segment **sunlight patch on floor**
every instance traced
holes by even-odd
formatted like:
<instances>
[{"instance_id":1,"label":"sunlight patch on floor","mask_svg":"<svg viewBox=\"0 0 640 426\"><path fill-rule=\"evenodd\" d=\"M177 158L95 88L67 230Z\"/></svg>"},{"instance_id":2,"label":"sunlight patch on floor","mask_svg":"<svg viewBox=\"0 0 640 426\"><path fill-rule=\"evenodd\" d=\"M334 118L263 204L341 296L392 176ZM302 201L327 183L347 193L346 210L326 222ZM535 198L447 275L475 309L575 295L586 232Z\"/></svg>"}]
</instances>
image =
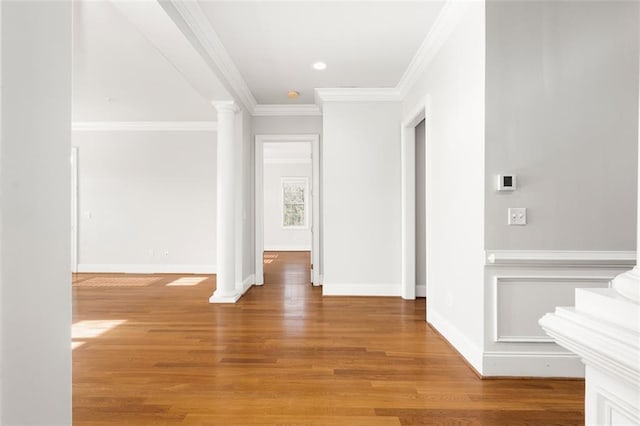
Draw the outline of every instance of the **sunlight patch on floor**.
<instances>
[{"instance_id":1,"label":"sunlight patch on floor","mask_svg":"<svg viewBox=\"0 0 640 426\"><path fill-rule=\"evenodd\" d=\"M125 323L127 320L85 320L73 324L71 333L72 337L71 347L74 349L81 346L86 343L86 339L89 339L97 337L112 329Z\"/></svg>"},{"instance_id":2,"label":"sunlight patch on floor","mask_svg":"<svg viewBox=\"0 0 640 426\"><path fill-rule=\"evenodd\" d=\"M165 285L168 286L194 286L199 284L207 279L207 277L184 277L177 279Z\"/></svg>"}]
</instances>

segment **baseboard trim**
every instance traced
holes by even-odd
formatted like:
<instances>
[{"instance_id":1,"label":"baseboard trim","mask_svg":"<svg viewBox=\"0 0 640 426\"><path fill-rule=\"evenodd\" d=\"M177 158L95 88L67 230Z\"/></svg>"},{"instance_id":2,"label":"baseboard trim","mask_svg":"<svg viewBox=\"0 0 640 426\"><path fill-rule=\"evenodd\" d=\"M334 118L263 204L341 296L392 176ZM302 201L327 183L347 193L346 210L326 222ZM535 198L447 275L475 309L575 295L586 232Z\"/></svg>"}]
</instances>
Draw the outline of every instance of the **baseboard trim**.
<instances>
[{"instance_id":1,"label":"baseboard trim","mask_svg":"<svg viewBox=\"0 0 640 426\"><path fill-rule=\"evenodd\" d=\"M428 306L427 309L427 321L444 339L448 341L479 375L484 375L483 366L483 353L481 348L470 341L459 329L437 312Z\"/></svg>"},{"instance_id":2,"label":"baseboard trim","mask_svg":"<svg viewBox=\"0 0 640 426\"><path fill-rule=\"evenodd\" d=\"M245 294L255 283L255 274L251 274L243 280L242 285L241 294Z\"/></svg>"},{"instance_id":3,"label":"baseboard trim","mask_svg":"<svg viewBox=\"0 0 640 426\"><path fill-rule=\"evenodd\" d=\"M584 378L585 367L578 356L572 353L564 352L518 352L496 351L486 351L483 356L483 377L528 377L561 378Z\"/></svg>"},{"instance_id":4,"label":"baseboard trim","mask_svg":"<svg viewBox=\"0 0 640 426\"><path fill-rule=\"evenodd\" d=\"M380 296L384 297L389 296L400 296L400 283L384 284L363 284L341 283L332 283L322 282L323 296Z\"/></svg>"},{"instance_id":5,"label":"baseboard trim","mask_svg":"<svg viewBox=\"0 0 640 426\"><path fill-rule=\"evenodd\" d=\"M79 273L121 273L142 274L165 273L200 274L216 274L216 265L196 265L174 264L78 264L77 269Z\"/></svg>"},{"instance_id":6,"label":"baseboard trim","mask_svg":"<svg viewBox=\"0 0 640 426\"><path fill-rule=\"evenodd\" d=\"M267 246L265 245L264 251L267 251L272 252L270 251L276 252L283 251L281 252L292 251L311 251L311 247L303 245L299 246L280 245L272 246Z\"/></svg>"},{"instance_id":7,"label":"baseboard trim","mask_svg":"<svg viewBox=\"0 0 640 426\"><path fill-rule=\"evenodd\" d=\"M425 298L427 295L426 288L426 284L424 285L416 285L415 294L416 298L417 297Z\"/></svg>"}]
</instances>

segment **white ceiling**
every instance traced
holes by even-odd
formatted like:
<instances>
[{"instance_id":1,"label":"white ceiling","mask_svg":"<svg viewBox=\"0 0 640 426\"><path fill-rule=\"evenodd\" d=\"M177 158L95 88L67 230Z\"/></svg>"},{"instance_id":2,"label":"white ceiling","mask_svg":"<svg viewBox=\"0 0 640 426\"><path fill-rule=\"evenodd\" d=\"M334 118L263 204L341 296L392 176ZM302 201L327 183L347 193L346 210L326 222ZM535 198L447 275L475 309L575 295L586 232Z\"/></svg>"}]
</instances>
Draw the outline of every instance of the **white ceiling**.
<instances>
[{"instance_id":1,"label":"white ceiling","mask_svg":"<svg viewBox=\"0 0 640 426\"><path fill-rule=\"evenodd\" d=\"M78 1L73 4L74 9L73 48L73 121L215 121L216 114L208 100L188 82L175 66L119 11L115 4L109 1Z\"/></svg>"},{"instance_id":2,"label":"white ceiling","mask_svg":"<svg viewBox=\"0 0 640 426\"><path fill-rule=\"evenodd\" d=\"M314 102L313 88L344 87L396 87L406 69L444 5L444 1L308 1L304 0L290 1L232 1L200 0L200 6L259 104L284 104L293 103L306 104ZM315 61L325 61L329 67L322 72L311 69ZM291 89L301 93L296 101L289 100L286 95Z\"/></svg>"}]
</instances>

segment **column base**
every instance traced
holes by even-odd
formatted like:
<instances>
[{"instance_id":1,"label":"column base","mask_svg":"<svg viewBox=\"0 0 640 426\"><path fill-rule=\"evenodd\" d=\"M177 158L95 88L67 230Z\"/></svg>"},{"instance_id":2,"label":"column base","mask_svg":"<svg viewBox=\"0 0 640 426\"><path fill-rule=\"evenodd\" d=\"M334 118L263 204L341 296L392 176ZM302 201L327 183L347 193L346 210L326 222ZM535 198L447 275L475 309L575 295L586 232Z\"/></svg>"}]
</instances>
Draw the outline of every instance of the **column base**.
<instances>
[{"instance_id":1,"label":"column base","mask_svg":"<svg viewBox=\"0 0 640 426\"><path fill-rule=\"evenodd\" d=\"M222 295L217 291L215 291L211 297L209 299L209 303L235 303L240 299L241 295L237 293L234 293L230 295Z\"/></svg>"},{"instance_id":2,"label":"column base","mask_svg":"<svg viewBox=\"0 0 640 426\"><path fill-rule=\"evenodd\" d=\"M636 302L640 302L640 271L637 265L635 268L629 271L615 277L612 282L612 286L618 293L631 300Z\"/></svg>"}]
</instances>

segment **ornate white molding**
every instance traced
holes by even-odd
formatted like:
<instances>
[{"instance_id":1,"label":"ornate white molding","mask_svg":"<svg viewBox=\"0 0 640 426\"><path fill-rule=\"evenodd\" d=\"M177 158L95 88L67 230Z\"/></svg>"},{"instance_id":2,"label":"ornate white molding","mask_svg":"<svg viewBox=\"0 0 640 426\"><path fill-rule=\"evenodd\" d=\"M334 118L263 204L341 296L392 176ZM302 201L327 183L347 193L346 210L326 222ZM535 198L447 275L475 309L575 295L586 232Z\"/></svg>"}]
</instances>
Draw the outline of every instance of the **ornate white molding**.
<instances>
[{"instance_id":1,"label":"ornate white molding","mask_svg":"<svg viewBox=\"0 0 640 426\"><path fill-rule=\"evenodd\" d=\"M217 131L217 122L213 121L116 121L99 121L95 122L72 122L72 131Z\"/></svg>"},{"instance_id":2,"label":"ornate white molding","mask_svg":"<svg viewBox=\"0 0 640 426\"><path fill-rule=\"evenodd\" d=\"M233 101L212 101L211 103L218 113L222 112L226 112L237 113L241 110L237 104Z\"/></svg>"},{"instance_id":3,"label":"ornate white molding","mask_svg":"<svg viewBox=\"0 0 640 426\"><path fill-rule=\"evenodd\" d=\"M399 94L401 98L405 97L411 88L418 80L421 76L426 68L449 37L468 8L470 2L453 0L447 0L440 13L400 80L395 89Z\"/></svg>"},{"instance_id":4,"label":"ornate white molding","mask_svg":"<svg viewBox=\"0 0 640 426\"><path fill-rule=\"evenodd\" d=\"M257 102L239 71L217 35L210 22L200 7L198 2L182 0L166 0L175 9L182 21L182 25L178 26L188 28L192 34L184 34L189 38L198 43L207 57L209 63L213 65L217 74L219 74L242 105L248 110L251 115L254 112Z\"/></svg>"},{"instance_id":5,"label":"ornate white molding","mask_svg":"<svg viewBox=\"0 0 640 426\"><path fill-rule=\"evenodd\" d=\"M563 251L541 250L490 250L486 252L486 265L491 266L495 265L498 266L505 265L514 266L518 265L527 266L579 266L602 267L634 267L636 259L636 253L632 251Z\"/></svg>"},{"instance_id":6,"label":"ornate white molding","mask_svg":"<svg viewBox=\"0 0 640 426\"><path fill-rule=\"evenodd\" d=\"M627 311L634 310L631 314L640 319L640 310L639 305L629 301L619 300L614 289L577 289L576 294L576 308L558 307L555 312L547 314L539 321L544 330L562 346L579 355L588 366L593 366L636 387L640 386L640 338L638 324L619 323L612 320L612 316L616 316L615 311L623 310ZM606 315L609 310L614 311L607 316L607 320L601 320L599 312ZM580 293L590 293L589 297L580 299Z\"/></svg>"},{"instance_id":7,"label":"ornate white molding","mask_svg":"<svg viewBox=\"0 0 640 426\"><path fill-rule=\"evenodd\" d=\"M320 108L314 104L296 104L292 105L282 104L257 104L252 115L255 116L321 116L322 114Z\"/></svg>"},{"instance_id":8,"label":"ornate white molding","mask_svg":"<svg viewBox=\"0 0 640 426\"><path fill-rule=\"evenodd\" d=\"M317 88L315 91L316 103L320 105L324 102L400 102L402 98L399 91L395 88Z\"/></svg>"}]
</instances>

